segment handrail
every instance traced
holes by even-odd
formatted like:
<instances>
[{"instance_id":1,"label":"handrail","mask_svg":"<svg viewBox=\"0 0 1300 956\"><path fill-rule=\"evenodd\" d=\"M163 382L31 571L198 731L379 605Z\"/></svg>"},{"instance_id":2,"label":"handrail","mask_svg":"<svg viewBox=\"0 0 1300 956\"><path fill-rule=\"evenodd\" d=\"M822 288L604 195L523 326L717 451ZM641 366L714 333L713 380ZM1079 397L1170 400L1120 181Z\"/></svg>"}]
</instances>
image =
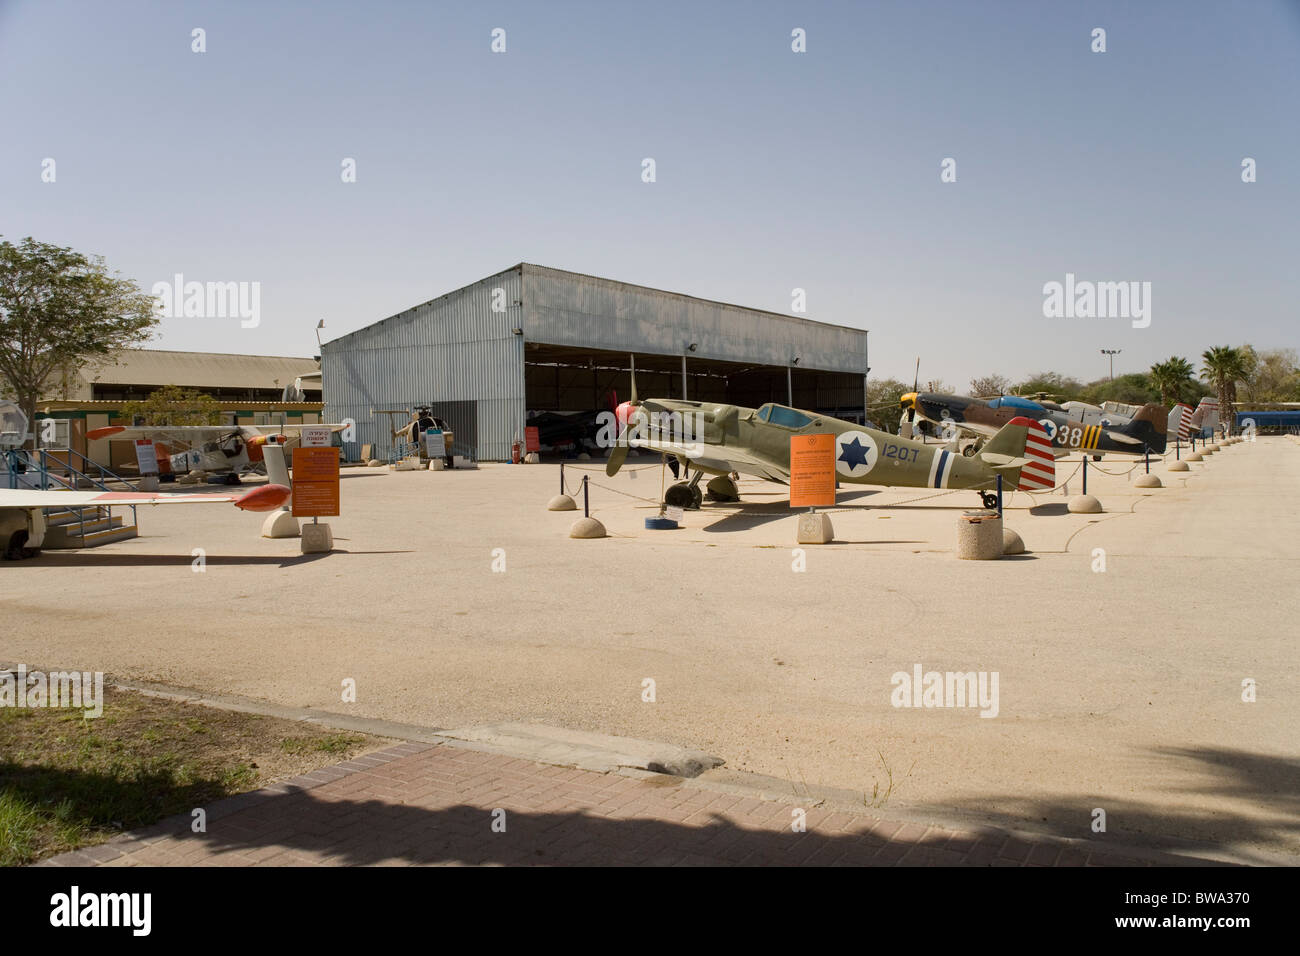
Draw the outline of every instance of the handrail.
<instances>
[{"instance_id":1,"label":"handrail","mask_svg":"<svg viewBox=\"0 0 1300 956\"><path fill-rule=\"evenodd\" d=\"M55 453L68 455L68 461L53 459L57 467L103 491L114 491L102 480L106 476L125 485L134 492L140 489L115 473L71 448L38 448L36 457L27 449L16 449L6 452L7 466L10 487L16 486L17 465L21 462L36 468L40 476L40 490L49 490L51 479L50 457ZM84 540L87 506L62 508L78 515L78 529ZM99 470L101 476L97 479L71 465L71 456L76 456L84 466L92 465ZM92 506L96 519L107 517L111 523L111 506ZM132 525L139 525L136 505L128 505L132 513ZM48 507L41 510L47 516L54 508ZM74 488L78 483L74 479L70 486Z\"/></svg>"}]
</instances>

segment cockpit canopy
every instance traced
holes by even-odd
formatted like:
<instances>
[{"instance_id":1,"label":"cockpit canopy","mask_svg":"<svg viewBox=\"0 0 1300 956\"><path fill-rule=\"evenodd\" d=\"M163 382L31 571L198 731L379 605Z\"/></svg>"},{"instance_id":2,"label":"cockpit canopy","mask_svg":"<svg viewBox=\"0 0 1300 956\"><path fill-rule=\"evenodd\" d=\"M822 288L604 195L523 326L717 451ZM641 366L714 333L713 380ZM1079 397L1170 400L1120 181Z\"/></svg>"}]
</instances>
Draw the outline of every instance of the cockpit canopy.
<instances>
[{"instance_id":1,"label":"cockpit canopy","mask_svg":"<svg viewBox=\"0 0 1300 956\"><path fill-rule=\"evenodd\" d=\"M799 429L811 423L814 419L806 414L794 409L768 402L759 408L756 416L759 421L792 429Z\"/></svg>"},{"instance_id":2,"label":"cockpit canopy","mask_svg":"<svg viewBox=\"0 0 1300 956\"><path fill-rule=\"evenodd\" d=\"M1030 400L1017 396L1005 395L988 401L989 408L1004 408L1026 410L1038 413L1045 412L1044 406Z\"/></svg>"}]
</instances>

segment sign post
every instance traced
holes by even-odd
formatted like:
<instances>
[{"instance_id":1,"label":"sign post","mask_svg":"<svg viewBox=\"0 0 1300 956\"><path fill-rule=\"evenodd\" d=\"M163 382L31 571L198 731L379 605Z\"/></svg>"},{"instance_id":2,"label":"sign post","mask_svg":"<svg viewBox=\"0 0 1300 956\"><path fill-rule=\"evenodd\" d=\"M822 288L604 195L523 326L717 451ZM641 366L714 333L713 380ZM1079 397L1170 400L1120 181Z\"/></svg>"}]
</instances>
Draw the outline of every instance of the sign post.
<instances>
[{"instance_id":1,"label":"sign post","mask_svg":"<svg viewBox=\"0 0 1300 956\"><path fill-rule=\"evenodd\" d=\"M339 448L311 446L294 448L292 459L292 478L293 482L292 513L294 517L313 517L313 523L302 528L302 553L322 553L332 550L332 532L328 524L318 524L318 516L336 516L340 514ZM304 429L304 442L309 430Z\"/></svg>"},{"instance_id":2,"label":"sign post","mask_svg":"<svg viewBox=\"0 0 1300 956\"><path fill-rule=\"evenodd\" d=\"M158 462L156 449L151 439L137 439L134 443L135 452L140 476L140 491L157 491L159 487L158 482Z\"/></svg>"},{"instance_id":3,"label":"sign post","mask_svg":"<svg viewBox=\"0 0 1300 956\"><path fill-rule=\"evenodd\" d=\"M816 507L832 507L836 504L835 435L829 434L795 435L790 437L790 468L789 501L792 508L808 507L810 511L799 516L798 544L820 544L830 542L834 537L829 515L816 512Z\"/></svg>"}]
</instances>

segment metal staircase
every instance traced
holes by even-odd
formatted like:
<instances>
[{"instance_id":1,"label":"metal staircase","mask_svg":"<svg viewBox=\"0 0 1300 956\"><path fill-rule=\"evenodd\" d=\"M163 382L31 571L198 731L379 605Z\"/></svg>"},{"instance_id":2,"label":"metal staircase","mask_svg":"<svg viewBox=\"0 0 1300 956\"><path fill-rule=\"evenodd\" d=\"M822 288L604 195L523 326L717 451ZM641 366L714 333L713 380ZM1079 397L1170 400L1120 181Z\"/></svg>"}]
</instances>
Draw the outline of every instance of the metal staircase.
<instances>
[{"instance_id":1,"label":"metal staircase","mask_svg":"<svg viewBox=\"0 0 1300 956\"><path fill-rule=\"evenodd\" d=\"M7 487L30 487L44 490L64 488L95 488L106 491L139 490L131 482L69 448L44 448L33 451L19 449L6 452ZM130 505L131 519L129 524L106 506L43 509L47 528L42 549L52 550L94 547L138 536L136 506Z\"/></svg>"}]
</instances>

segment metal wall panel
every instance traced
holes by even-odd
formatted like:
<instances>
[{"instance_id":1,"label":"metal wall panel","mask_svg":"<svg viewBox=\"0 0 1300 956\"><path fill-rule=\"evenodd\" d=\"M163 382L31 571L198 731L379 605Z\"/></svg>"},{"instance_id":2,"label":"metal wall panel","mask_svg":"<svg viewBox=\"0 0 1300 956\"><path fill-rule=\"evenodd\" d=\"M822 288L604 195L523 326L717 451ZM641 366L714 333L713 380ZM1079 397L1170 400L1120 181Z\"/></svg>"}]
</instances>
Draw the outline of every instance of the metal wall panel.
<instances>
[{"instance_id":1,"label":"metal wall panel","mask_svg":"<svg viewBox=\"0 0 1300 956\"><path fill-rule=\"evenodd\" d=\"M523 438L523 339L510 330L522 326L520 276L517 268L493 276L322 345L323 396L329 421L351 418L357 422L356 442L347 447L354 457L362 443L373 443L378 456L386 456L393 444L386 427L388 417L372 415L372 409L403 408L422 403L476 402L476 422L449 422L457 433L455 452L485 459L508 459L512 441ZM494 289L502 290L498 297L505 311L493 311ZM477 439L474 445L465 444L470 435Z\"/></svg>"},{"instance_id":2,"label":"metal wall panel","mask_svg":"<svg viewBox=\"0 0 1300 956\"><path fill-rule=\"evenodd\" d=\"M800 367L860 374L865 373L867 332L795 317L760 311L523 263L525 328L528 341L628 352L639 351L680 356L688 343L697 343L696 357L783 367L797 354Z\"/></svg>"}]
</instances>

